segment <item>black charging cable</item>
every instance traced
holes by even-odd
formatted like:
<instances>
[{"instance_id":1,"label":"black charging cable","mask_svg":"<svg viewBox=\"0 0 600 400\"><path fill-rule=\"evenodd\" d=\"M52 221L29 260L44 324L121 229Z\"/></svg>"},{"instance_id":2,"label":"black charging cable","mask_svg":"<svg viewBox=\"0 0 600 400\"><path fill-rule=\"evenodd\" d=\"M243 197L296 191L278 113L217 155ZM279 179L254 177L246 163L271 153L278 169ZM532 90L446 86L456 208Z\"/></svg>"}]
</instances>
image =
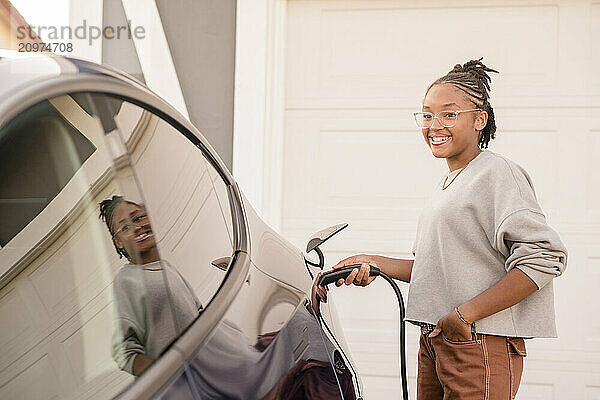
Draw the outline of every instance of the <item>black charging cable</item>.
<instances>
[{"instance_id":1,"label":"black charging cable","mask_svg":"<svg viewBox=\"0 0 600 400\"><path fill-rule=\"evenodd\" d=\"M371 265L370 266L369 276L380 276L392 286L397 298L399 309L400 341L399 345L400 349L400 364L403 399L408 400L408 381L407 377L405 337L406 336L404 319L405 315L405 308L402 294L399 288L393 279L376 267ZM326 272L322 274L317 284L319 286L326 286L329 284L334 283L341 279L345 279L353 270L361 267L361 265L353 265L344 267ZM320 299L317 294L317 309L319 306Z\"/></svg>"}]
</instances>

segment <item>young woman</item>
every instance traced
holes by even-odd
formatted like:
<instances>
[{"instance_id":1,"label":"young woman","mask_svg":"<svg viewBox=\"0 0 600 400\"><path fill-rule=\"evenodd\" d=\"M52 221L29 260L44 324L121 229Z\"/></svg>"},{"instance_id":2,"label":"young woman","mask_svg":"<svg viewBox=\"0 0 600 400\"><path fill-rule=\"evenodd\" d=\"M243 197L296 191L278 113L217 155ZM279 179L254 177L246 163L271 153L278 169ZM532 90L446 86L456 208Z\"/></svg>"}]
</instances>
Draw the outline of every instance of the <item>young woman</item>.
<instances>
[{"instance_id":1,"label":"young woman","mask_svg":"<svg viewBox=\"0 0 600 400\"><path fill-rule=\"evenodd\" d=\"M168 345L175 338L196 319L202 306L188 282L166 260L161 260L145 208L120 196L115 196L100 203L100 217L105 221L118 254L127 258L129 263L123 266L116 276L113 283L117 315L113 339L112 357L121 369L137 376L146 370Z\"/></svg>"},{"instance_id":2,"label":"young woman","mask_svg":"<svg viewBox=\"0 0 600 400\"><path fill-rule=\"evenodd\" d=\"M486 67L479 59L457 65L446 75L433 82L425 94L421 112L415 113L415 118L434 157L446 159L450 172L443 178L420 216L413 250L414 260L397 259L375 255L356 255L340 261L334 268L363 264L338 284L366 286L375 278L368 276L368 264L375 265L392 277L410 283L405 320L422 327L418 358L417 400L445 399L514 399L519 386L525 354L524 338L556 337L552 278L562 274L566 265L567 251L556 232L548 226L537 200L531 179L524 169L505 157L485 149L495 136L496 127L493 109L489 101L490 79L488 72L498 72ZM326 297L326 288L318 288L321 298Z\"/></svg>"}]
</instances>

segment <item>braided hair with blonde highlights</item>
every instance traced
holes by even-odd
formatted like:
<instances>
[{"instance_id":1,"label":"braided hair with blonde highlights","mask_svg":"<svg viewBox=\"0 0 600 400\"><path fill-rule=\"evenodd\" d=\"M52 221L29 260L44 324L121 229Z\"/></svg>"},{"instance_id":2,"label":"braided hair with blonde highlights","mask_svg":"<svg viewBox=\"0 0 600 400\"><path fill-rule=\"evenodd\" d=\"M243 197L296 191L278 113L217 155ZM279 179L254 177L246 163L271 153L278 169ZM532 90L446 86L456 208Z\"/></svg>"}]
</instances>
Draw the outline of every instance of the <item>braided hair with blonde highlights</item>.
<instances>
[{"instance_id":1,"label":"braided hair with blonde highlights","mask_svg":"<svg viewBox=\"0 0 600 400\"><path fill-rule=\"evenodd\" d=\"M491 77L487 74L490 72L499 73L496 70L489 68L482 63L482 58L476 60L472 60L464 64L458 64L449 72L444 76L436 80L428 88L426 94L434 85L445 84L451 84L463 91L476 106L488 114L488 120L486 125L480 132L478 142L479 148L487 148L489 141L495 138L496 126L494 111L489 101L489 97Z\"/></svg>"}]
</instances>

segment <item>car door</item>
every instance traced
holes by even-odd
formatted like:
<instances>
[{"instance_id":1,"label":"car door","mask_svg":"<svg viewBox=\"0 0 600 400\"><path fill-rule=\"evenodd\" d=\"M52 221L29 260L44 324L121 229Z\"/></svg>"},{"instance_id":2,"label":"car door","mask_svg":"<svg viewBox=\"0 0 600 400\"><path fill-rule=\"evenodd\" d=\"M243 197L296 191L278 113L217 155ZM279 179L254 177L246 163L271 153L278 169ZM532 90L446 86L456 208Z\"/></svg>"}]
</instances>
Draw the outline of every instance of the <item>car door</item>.
<instances>
[{"instance_id":1,"label":"car door","mask_svg":"<svg viewBox=\"0 0 600 400\"><path fill-rule=\"evenodd\" d=\"M170 369L153 368L211 302L224 277L233 255L231 212L228 225L224 217L226 204L221 204L215 193L213 181L220 178L198 149L180 135L173 136L163 121L129 103L81 92L56 96L28 107L0 127L0 151L4 178L0 191L0 269L0 319L4 328L0 341L3 351L0 357L0 398L85 398L106 399L132 392L147 372L169 374L166 384L152 387L141 396L193 396L182 357L173 358ZM154 158L159 147L166 148L168 153ZM211 332L214 326L210 325L203 330Z\"/></svg>"},{"instance_id":2,"label":"car door","mask_svg":"<svg viewBox=\"0 0 600 400\"><path fill-rule=\"evenodd\" d=\"M210 149L167 114L132 98L94 92L76 91L54 96L25 108L0 126L0 161L4 177L0 192L0 320L5 328L0 336L0 398L78 399L141 398L285 398L293 389L309 398L353 398L352 378L332 363L335 347L323 332L309 301L311 294L249 263L249 250L245 244L243 208L234 185ZM290 267L284 256L281 260L282 271ZM246 269L234 270L239 263Z\"/></svg>"},{"instance_id":3,"label":"car door","mask_svg":"<svg viewBox=\"0 0 600 400\"><path fill-rule=\"evenodd\" d=\"M335 368L332 364L336 348L322 331L310 301L310 292L286 283L285 279L298 273L289 269L298 267L297 254L289 251L279 253L279 271L268 273L252 263L243 284L221 320L216 323L211 338L198 347L188 362L189 384L201 398L281 399L290 397L290 391L295 390L301 398L343 398L340 388L348 399L355 398L351 373L342 367ZM115 129L127 149L132 178L139 186L153 223L153 230L158 237L157 243L162 255L168 255L196 293L201 303L211 307L210 302L226 275L233 236L232 202L226 182L222 179L223 171L207 157L208 149L198 149L183 133L154 112L140 104L108 95L95 97L97 102L104 101L112 111ZM269 242L276 243L279 239L271 233Z\"/></svg>"}]
</instances>

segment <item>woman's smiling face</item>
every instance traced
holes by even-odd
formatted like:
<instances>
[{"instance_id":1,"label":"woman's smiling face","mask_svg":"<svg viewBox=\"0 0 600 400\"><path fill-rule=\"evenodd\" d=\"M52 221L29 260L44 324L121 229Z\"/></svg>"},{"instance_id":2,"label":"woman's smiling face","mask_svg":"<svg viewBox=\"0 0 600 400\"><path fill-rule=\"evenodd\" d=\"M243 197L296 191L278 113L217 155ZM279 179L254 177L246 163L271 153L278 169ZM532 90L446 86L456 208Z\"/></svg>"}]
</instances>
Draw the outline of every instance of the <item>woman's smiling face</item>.
<instances>
[{"instance_id":1,"label":"woman's smiling face","mask_svg":"<svg viewBox=\"0 0 600 400\"><path fill-rule=\"evenodd\" d=\"M144 207L126 202L121 202L115 209L112 218L112 225L115 231L114 240L117 246L125 249L134 263L144 263L149 262L149 258L154 258L154 254L149 254L157 252L155 239Z\"/></svg>"},{"instance_id":2,"label":"woman's smiling face","mask_svg":"<svg viewBox=\"0 0 600 400\"><path fill-rule=\"evenodd\" d=\"M479 151L478 142L480 130L484 128L487 121L487 113L476 111L467 113L460 113L453 127L443 127L438 119L434 119L432 126L428 128L422 128L423 137L436 158L447 158L449 165L454 160L464 160L469 161L472 154ZM435 115L441 111L448 111L471 110L477 107L470 101L465 93L451 84L437 84L430 88L423 101L423 111L431 113Z\"/></svg>"}]
</instances>

